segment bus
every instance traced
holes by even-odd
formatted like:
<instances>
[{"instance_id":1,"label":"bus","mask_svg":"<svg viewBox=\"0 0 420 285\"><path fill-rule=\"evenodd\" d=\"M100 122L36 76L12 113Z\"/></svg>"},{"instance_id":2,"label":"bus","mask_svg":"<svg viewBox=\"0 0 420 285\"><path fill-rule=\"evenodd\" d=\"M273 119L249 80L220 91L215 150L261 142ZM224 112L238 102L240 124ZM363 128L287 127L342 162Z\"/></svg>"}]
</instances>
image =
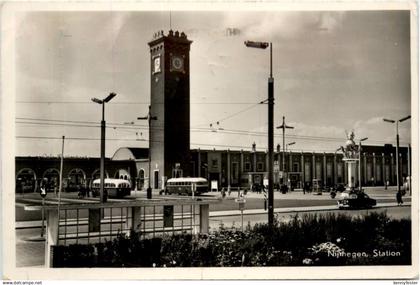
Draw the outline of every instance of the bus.
<instances>
[{"instance_id":1,"label":"bus","mask_svg":"<svg viewBox=\"0 0 420 285\"><path fill-rule=\"evenodd\" d=\"M104 181L104 191L106 191L108 197L121 198L130 195L131 191L131 184L128 180L120 179L115 179L105 178ZM92 196L95 197L100 195L100 179L95 179L92 184Z\"/></svg>"},{"instance_id":2,"label":"bus","mask_svg":"<svg viewBox=\"0 0 420 285\"><path fill-rule=\"evenodd\" d=\"M168 179L166 184L165 191L166 194L183 194L192 195L192 189L194 186L195 192L194 190L194 195L199 195L208 192L209 186L207 179L199 177L183 177L179 178L172 178Z\"/></svg>"}]
</instances>

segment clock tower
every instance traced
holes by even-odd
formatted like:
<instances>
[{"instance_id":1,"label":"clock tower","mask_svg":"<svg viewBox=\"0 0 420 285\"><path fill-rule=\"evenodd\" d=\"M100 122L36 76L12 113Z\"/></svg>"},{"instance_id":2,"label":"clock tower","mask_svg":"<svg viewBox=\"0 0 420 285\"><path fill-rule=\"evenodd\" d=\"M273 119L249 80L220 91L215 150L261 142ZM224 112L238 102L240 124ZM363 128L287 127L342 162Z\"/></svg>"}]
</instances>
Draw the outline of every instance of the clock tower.
<instances>
[{"instance_id":1,"label":"clock tower","mask_svg":"<svg viewBox=\"0 0 420 285\"><path fill-rule=\"evenodd\" d=\"M163 31L156 33L153 40L149 43L151 55L151 107L150 111L151 115L158 118L151 121L149 150L151 159L151 171L150 175L152 188L162 188L164 179L180 176L188 176L190 165L190 85L189 53L192 41L188 40L186 34L170 30L168 35L164 35Z\"/></svg>"}]
</instances>

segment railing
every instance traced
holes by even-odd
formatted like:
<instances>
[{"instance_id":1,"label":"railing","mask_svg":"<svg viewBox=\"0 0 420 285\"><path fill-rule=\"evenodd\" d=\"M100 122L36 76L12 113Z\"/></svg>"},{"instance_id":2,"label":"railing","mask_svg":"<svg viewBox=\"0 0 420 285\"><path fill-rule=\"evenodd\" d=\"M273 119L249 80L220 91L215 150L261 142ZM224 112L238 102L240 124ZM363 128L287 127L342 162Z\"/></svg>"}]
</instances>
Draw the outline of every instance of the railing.
<instances>
[{"instance_id":1,"label":"railing","mask_svg":"<svg viewBox=\"0 0 420 285\"><path fill-rule=\"evenodd\" d=\"M135 231L142 239L154 237L160 235L183 233L207 233L209 229L209 204L218 203L219 199L184 198L174 199L164 199L134 200L120 202L96 203L90 202L57 205L48 203L44 208L46 212L47 225L46 246L46 266L50 267L52 263L52 247L57 245L84 244L95 243L113 239L119 234L125 234L129 235L131 231ZM41 210L43 206L37 205L24 206L25 210Z\"/></svg>"},{"instance_id":2,"label":"railing","mask_svg":"<svg viewBox=\"0 0 420 285\"><path fill-rule=\"evenodd\" d=\"M105 207L98 210L88 209L64 209L60 210L60 220L58 228L58 245L64 245L76 243L92 243L101 242L105 240L111 240L119 234L129 234L132 229L133 213L132 207ZM163 234L192 233L198 232L199 228L200 207L194 207L194 205L178 205L174 206L172 216L165 217L163 212L164 206L143 206L136 210L138 217L135 218L140 222L136 230L139 234L140 238L148 238ZM96 226L92 226L95 222L95 215L98 215L96 222Z\"/></svg>"}]
</instances>

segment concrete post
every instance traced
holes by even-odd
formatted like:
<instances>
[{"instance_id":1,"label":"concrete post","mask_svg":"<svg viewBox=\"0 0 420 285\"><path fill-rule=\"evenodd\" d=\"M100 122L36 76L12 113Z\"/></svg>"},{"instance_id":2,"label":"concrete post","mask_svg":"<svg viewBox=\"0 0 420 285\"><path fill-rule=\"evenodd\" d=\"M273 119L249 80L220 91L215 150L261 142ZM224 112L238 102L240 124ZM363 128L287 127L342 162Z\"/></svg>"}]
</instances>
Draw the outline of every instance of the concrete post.
<instances>
[{"instance_id":1,"label":"concrete post","mask_svg":"<svg viewBox=\"0 0 420 285\"><path fill-rule=\"evenodd\" d=\"M289 150L288 154L289 162L289 168L287 172L290 173L288 172L293 172L293 160L292 151Z\"/></svg>"},{"instance_id":2,"label":"concrete post","mask_svg":"<svg viewBox=\"0 0 420 285\"><path fill-rule=\"evenodd\" d=\"M345 183L349 183L348 182L348 167L346 167L346 163L343 162L342 166L343 164L344 179ZM349 184L345 184L347 185Z\"/></svg>"},{"instance_id":3,"label":"concrete post","mask_svg":"<svg viewBox=\"0 0 420 285\"><path fill-rule=\"evenodd\" d=\"M323 156L323 184L325 188L327 180L326 176L327 178L326 169L326 155L324 151Z\"/></svg>"},{"instance_id":4,"label":"concrete post","mask_svg":"<svg viewBox=\"0 0 420 285\"><path fill-rule=\"evenodd\" d=\"M240 157L240 173L242 174L244 171L244 156L243 151L241 148Z\"/></svg>"},{"instance_id":5,"label":"concrete post","mask_svg":"<svg viewBox=\"0 0 420 285\"><path fill-rule=\"evenodd\" d=\"M48 210L47 213L47 224L46 228L47 232L45 246L45 267L50 268L53 266L53 252L52 247L58 245L59 239L59 224L58 211L56 210Z\"/></svg>"},{"instance_id":6,"label":"concrete post","mask_svg":"<svg viewBox=\"0 0 420 285\"><path fill-rule=\"evenodd\" d=\"M129 221L129 228L136 232L140 232L141 230L141 207L132 207L131 210L131 221Z\"/></svg>"},{"instance_id":7,"label":"concrete post","mask_svg":"<svg viewBox=\"0 0 420 285\"><path fill-rule=\"evenodd\" d=\"M383 183L384 186L386 184L385 165L385 155L386 154L382 153L382 166L381 170L382 172L381 176Z\"/></svg>"},{"instance_id":8,"label":"concrete post","mask_svg":"<svg viewBox=\"0 0 420 285\"><path fill-rule=\"evenodd\" d=\"M364 185L367 185L368 178L367 175L367 162L366 153L363 153L364 167Z\"/></svg>"},{"instance_id":9,"label":"concrete post","mask_svg":"<svg viewBox=\"0 0 420 285\"><path fill-rule=\"evenodd\" d=\"M228 191L230 190L231 184L231 164L230 151L228 148L227 153L227 183Z\"/></svg>"},{"instance_id":10,"label":"concrete post","mask_svg":"<svg viewBox=\"0 0 420 285\"><path fill-rule=\"evenodd\" d=\"M312 157L312 173L311 178L314 179L319 177L316 177L316 170L315 159L315 155L313 152Z\"/></svg>"},{"instance_id":11,"label":"concrete post","mask_svg":"<svg viewBox=\"0 0 420 285\"><path fill-rule=\"evenodd\" d=\"M334 155L333 166L334 171L333 169L334 185L338 184L337 183L337 177L338 173L337 172L337 164L336 160L337 158L336 156L336 152Z\"/></svg>"},{"instance_id":12,"label":"concrete post","mask_svg":"<svg viewBox=\"0 0 420 285\"><path fill-rule=\"evenodd\" d=\"M200 148L198 148L198 152L197 153L198 156L197 160L198 166L198 170L197 174L198 172L198 177L201 177L201 157Z\"/></svg>"},{"instance_id":13,"label":"concrete post","mask_svg":"<svg viewBox=\"0 0 420 285\"><path fill-rule=\"evenodd\" d=\"M300 166L301 174L301 185L302 189L304 187L305 179L305 172L304 159L303 150L301 153L301 168Z\"/></svg>"},{"instance_id":14,"label":"concrete post","mask_svg":"<svg viewBox=\"0 0 420 285\"><path fill-rule=\"evenodd\" d=\"M394 168L394 158L393 153L389 154L391 155L391 166L390 179L392 184L394 185L396 177L395 175Z\"/></svg>"},{"instance_id":15,"label":"concrete post","mask_svg":"<svg viewBox=\"0 0 420 285\"><path fill-rule=\"evenodd\" d=\"M373 182L374 180L374 184L375 186L377 181L376 168L376 157L375 153L371 154L373 155L373 165L372 174L374 179Z\"/></svg>"},{"instance_id":16,"label":"concrete post","mask_svg":"<svg viewBox=\"0 0 420 285\"><path fill-rule=\"evenodd\" d=\"M200 205L200 229L199 233L204 234L208 233L209 227L209 205L207 204L202 204L204 205Z\"/></svg>"}]
</instances>

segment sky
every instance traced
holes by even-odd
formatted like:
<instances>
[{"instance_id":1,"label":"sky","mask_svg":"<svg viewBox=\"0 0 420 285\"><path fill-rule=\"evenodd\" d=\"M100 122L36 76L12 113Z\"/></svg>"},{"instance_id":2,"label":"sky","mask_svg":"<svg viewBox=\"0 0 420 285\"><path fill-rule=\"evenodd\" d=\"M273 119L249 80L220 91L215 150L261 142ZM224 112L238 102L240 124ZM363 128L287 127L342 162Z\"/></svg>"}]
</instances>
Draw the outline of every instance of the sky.
<instances>
[{"instance_id":1,"label":"sky","mask_svg":"<svg viewBox=\"0 0 420 285\"><path fill-rule=\"evenodd\" d=\"M269 50L245 48L244 40L273 42L273 69L275 102L274 126L282 125L282 115L293 129L286 131L286 143L297 142L288 149L295 151L333 152L346 141L346 131L355 130L355 140L368 137L366 144L379 145L395 142L395 126L381 121L385 117L396 120L411 114L410 65L410 15L408 11L280 11L260 12L226 11L203 12L163 11L55 12L22 12L16 16L15 45L16 155L58 155L61 151L61 137L65 136L65 155L98 157L100 153L100 132L101 106L90 101L92 97L104 98L111 92L117 93L116 97L106 105L107 136L106 155L111 156L120 146L147 147L148 132L146 122L136 120L137 116L146 116L150 99L150 51L147 43L152 40L154 33L161 30L167 35L169 28L185 32L192 43L190 56L191 148L212 149L239 149L250 150L253 141L261 151L267 149L267 104L257 104L267 98L267 80L269 73ZM400 140L402 145L410 143L411 119L399 125ZM275 129L275 145L281 142L281 130Z\"/></svg>"}]
</instances>

